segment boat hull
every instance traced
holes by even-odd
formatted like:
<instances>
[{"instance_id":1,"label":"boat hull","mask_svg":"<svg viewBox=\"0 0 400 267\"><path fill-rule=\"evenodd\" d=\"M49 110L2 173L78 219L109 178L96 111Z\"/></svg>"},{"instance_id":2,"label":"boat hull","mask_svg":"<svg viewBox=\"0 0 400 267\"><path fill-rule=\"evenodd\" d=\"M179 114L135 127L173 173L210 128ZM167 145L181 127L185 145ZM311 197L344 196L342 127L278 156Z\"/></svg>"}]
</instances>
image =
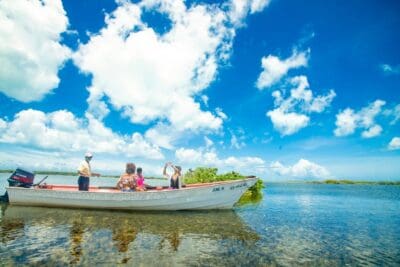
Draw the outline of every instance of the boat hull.
<instances>
[{"instance_id":1,"label":"boat hull","mask_svg":"<svg viewBox=\"0 0 400 267\"><path fill-rule=\"evenodd\" d=\"M140 192L121 192L117 191L111 192L104 190L88 191L68 190L46 189L11 187L7 188L10 204L15 205L34 206L102 209L135 210L199 210L222 209L232 209L234 204L238 201L242 194L257 181L257 177L240 180L214 183L204 185L190 186L180 189L155 190Z\"/></svg>"}]
</instances>

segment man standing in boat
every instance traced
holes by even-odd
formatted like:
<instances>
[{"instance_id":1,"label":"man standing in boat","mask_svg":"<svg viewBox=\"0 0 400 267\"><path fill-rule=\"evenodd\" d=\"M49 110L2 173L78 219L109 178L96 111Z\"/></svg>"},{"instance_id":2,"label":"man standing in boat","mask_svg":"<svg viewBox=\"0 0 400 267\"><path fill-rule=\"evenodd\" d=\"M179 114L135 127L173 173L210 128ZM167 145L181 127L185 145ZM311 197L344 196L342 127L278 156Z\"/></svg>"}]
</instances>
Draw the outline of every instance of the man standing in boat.
<instances>
[{"instance_id":1,"label":"man standing in boat","mask_svg":"<svg viewBox=\"0 0 400 267\"><path fill-rule=\"evenodd\" d=\"M88 191L89 189L89 180L91 176L95 176L99 177L101 175L97 173L92 173L91 170L90 162L93 156L92 153L88 152L85 155L85 160L83 160L80 164L78 168L78 172L79 176L78 181L79 191Z\"/></svg>"}]
</instances>

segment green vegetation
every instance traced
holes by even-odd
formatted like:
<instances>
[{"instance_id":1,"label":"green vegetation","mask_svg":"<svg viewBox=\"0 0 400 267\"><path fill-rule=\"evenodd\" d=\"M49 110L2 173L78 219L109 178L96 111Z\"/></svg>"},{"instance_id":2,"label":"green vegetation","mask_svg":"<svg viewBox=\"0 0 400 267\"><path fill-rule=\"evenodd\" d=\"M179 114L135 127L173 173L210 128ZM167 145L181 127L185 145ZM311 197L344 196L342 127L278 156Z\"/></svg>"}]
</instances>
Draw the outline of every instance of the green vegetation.
<instances>
[{"instance_id":1,"label":"green vegetation","mask_svg":"<svg viewBox=\"0 0 400 267\"><path fill-rule=\"evenodd\" d=\"M255 204L260 203L263 197L262 189L265 187L262 180L259 179L256 183L256 184L251 187L242 195L237 204L237 205L241 206L247 204Z\"/></svg>"},{"instance_id":2,"label":"green vegetation","mask_svg":"<svg viewBox=\"0 0 400 267\"><path fill-rule=\"evenodd\" d=\"M395 185L400 186L400 181L379 181L381 182L376 182L376 184L381 185Z\"/></svg>"},{"instance_id":3,"label":"green vegetation","mask_svg":"<svg viewBox=\"0 0 400 267\"><path fill-rule=\"evenodd\" d=\"M221 181L233 180L237 180L245 178L245 176L235 172L231 172L219 175L217 174L218 170L217 168L209 168L199 167L192 171L190 170L184 174L184 180L185 184L203 183L207 183Z\"/></svg>"},{"instance_id":4,"label":"green vegetation","mask_svg":"<svg viewBox=\"0 0 400 267\"><path fill-rule=\"evenodd\" d=\"M349 180L338 180L328 179L330 180L325 180L324 183L327 184L353 184L356 182Z\"/></svg>"},{"instance_id":5,"label":"green vegetation","mask_svg":"<svg viewBox=\"0 0 400 267\"><path fill-rule=\"evenodd\" d=\"M184 178L184 184L205 183L223 181L234 180L238 180L246 178L245 176L240 174L236 172L230 172L223 174L218 174L218 168L210 168L198 167L193 171L189 171L185 173ZM238 205L242 205L252 203L252 204L261 202L263 196L262 191L264 187L263 181L260 178L253 186L248 189L238 201Z\"/></svg>"},{"instance_id":6,"label":"green vegetation","mask_svg":"<svg viewBox=\"0 0 400 267\"><path fill-rule=\"evenodd\" d=\"M395 185L399 186L400 185L400 181L358 181L348 180L346 179L340 180L329 179L321 182L313 182L311 183L324 184L337 184L356 185Z\"/></svg>"}]
</instances>

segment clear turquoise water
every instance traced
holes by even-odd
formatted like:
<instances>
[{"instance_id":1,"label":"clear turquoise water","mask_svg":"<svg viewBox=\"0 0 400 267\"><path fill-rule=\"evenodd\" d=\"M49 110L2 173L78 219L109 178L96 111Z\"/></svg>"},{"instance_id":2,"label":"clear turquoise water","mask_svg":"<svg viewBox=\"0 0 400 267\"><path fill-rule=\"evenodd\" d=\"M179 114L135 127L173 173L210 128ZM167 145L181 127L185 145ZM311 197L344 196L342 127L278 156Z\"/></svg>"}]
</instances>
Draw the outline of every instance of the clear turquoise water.
<instances>
[{"instance_id":1,"label":"clear turquoise water","mask_svg":"<svg viewBox=\"0 0 400 267\"><path fill-rule=\"evenodd\" d=\"M264 198L259 204L236 207L234 211L222 212L193 212L149 213L19 207L8 205L1 205L0 220L0 265L93 265L115 265L119 263L130 265L155 266L303 266L400 266L400 187L396 186L284 184L268 184L264 191ZM76 177L61 177L52 177L48 182L64 184L70 182L75 183ZM93 183L104 185L113 185L116 179L93 179ZM4 191L5 178L9 175L1 175L0 180L0 192Z\"/></svg>"}]
</instances>

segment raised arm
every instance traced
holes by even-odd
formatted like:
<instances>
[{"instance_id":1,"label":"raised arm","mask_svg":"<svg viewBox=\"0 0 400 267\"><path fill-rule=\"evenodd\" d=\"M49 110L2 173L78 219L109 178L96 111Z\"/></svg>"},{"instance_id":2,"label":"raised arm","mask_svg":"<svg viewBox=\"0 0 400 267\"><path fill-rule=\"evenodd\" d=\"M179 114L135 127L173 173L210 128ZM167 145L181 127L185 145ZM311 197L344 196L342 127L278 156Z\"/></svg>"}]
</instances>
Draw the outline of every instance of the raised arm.
<instances>
[{"instance_id":1,"label":"raised arm","mask_svg":"<svg viewBox=\"0 0 400 267\"><path fill-rule=\"evenodd\" d=\"M168 162L166 163L165 163L163 171L163 175L167 178L171 177L170 176L166 171L166 170L169 164L170 166L171 164L172 163Z\"/></svg>"},{"instance_id":2,"label":"raised arm","mask_svg":"<svg viewBox=\"0 0 400 267\"><path fill-rule=\"evenodd\" d=\"M174 170L175 171L180 171L178 168L177 169L175 165L171 164L171 166Z\"/></svg>"}]
</instances>

